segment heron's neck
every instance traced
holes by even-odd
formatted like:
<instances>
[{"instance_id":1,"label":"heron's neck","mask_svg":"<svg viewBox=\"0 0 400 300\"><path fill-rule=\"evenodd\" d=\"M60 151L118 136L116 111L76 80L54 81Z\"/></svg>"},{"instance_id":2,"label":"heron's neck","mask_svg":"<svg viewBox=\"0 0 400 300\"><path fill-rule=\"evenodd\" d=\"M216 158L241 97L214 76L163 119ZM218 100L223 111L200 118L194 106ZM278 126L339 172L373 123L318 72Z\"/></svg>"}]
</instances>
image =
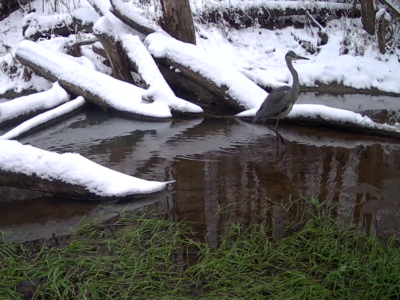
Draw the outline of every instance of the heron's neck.
<instances>
[{"instance_id":1,"label":"heron's neck","mask_svg":"<svg viewBox=\"0 0 400 300\"><path fill-rule=\"evenodd\" d=\"M291 73L293 78L292 87L292 93L294 97L293 98L297 99L297 96L299 92L299 81L298 74L294 68L290 59L286 59L286 62L289 69Z\"/></svg>"}]
</instances>

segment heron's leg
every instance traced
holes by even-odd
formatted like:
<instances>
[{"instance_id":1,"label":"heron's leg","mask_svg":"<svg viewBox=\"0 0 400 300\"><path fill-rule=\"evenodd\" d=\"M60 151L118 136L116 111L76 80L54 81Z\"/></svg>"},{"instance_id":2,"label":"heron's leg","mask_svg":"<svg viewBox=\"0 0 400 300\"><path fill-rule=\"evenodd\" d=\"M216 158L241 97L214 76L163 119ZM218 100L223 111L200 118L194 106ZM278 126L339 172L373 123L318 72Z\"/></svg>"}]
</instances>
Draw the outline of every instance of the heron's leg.
<instances>
[{"instance_id":1,"label":"heron's leg","mask_svg":"<svg viewBox=\"0 0 400 300\"><path fill-rule=\"evenodd\" d=\"M276 124L276 129L275 131L277 135L277 139L278 137L280 138L283 145L286 146L286 144L283 138L278 132L278 127L279 119L278 117Z\"/></svg>"}]
</instances>

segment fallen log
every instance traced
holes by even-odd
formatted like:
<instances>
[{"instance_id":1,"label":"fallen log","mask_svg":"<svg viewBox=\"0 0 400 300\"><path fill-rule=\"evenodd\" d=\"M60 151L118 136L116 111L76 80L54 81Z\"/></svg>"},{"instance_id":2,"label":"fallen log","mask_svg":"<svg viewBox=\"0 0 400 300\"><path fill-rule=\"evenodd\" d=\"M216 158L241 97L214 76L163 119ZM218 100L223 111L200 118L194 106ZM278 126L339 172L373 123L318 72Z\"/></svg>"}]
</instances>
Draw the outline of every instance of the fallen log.
<instances>
[{"instance_id":1,"label":"fallen log","mask_svg":"<svg viewBox=\"0 0 400 300\"><path fill-rule=\"evenodd\" d=\"M57 53L43 47L38 44L28 41L22 41L18 46L16 50L16 56L19 61L30 68L39 75L51 81L59 81L60 85L73 94L83 96L86 100L102 107L117 112L126 116L137 118L168 118L172 117L172 109L179 107L180 113L202 113L202 108L181 99L175 99L172 105L171 100L165 101L161 99L152 103L142 101L142 97L146 94L146 90L116 79L81 65L69 58L64 54Z\"/></svg>"},{"instance_id":2,"label":"fallen log","mask_svg":"<svg viewBox=\"0 0 400 300\"><path fill-rule=\"evenodd\" d=\"M327 127L333 128L345 131L361 133L362 134L378 136L397 139L400 139L400 127L386 124L380 124L373 121L368 117L348 110L335 108L317 104L294 104L292 110L286 118L280 119L280 123L283 122L312 126ZM251 121L256 113L257 109L251 109L238 114L235 117L245 120ZM276 120L271 119L267 122L276 123Z\"/></svg>"},{"instance_id":3,"label":"fallen log","mask_svg":"<svg viewBox=\"0 0 400 300\"><path fill-rule=\"evenodd\" d=\"M84 31L92 33L93 31L93 26L96 21L100 18L99 14L94 10L87 7L82 7L74 11L72 15L73 19L73 24L77 27L76 30L77 32Z\"/></svg>"},{"instance_id":4,"label":"fallen log","mask_svg":"<svg viewBox=\"0 0 400 300\"><path fill-rule=\"evenodd\" d=\"M109 0L112 6L110 10L115 16L127 25L137 31L145 35L153 33L157 31L157 26L154 25L154 23L141 16L120 0Z\"/></svg>"},{"instance_id":5,"label":"fallen log","mask_svg":"<svg viewBox=\"0 0 400 300\"><path fill-rule=\"evenodd\" d=\"M181 103L175 101L177 98L163 77L150 53L140 40L138 36L132 36L131 34L127 34L120 37L121 44L129 60L131 68L140 75L146 86L147 92L146 94L148 101L159 101L159 99L170 102L170 107L173 109L177 109L184 112L184 107L175 107L175 103Z\"/></svg>"},{"instance_id":6,"label":"fallen log","mask_svg":"<svg viewBox=\"0 0 400 300\"><path fill-rule=\"evenodd\" d=\"M165 74L165 68L169 68L178 74L181 80L174 82L170 80L171 76L166 76L167 82L172 86L177 85L184 90L188 91L191 88L200 86L213 96L206 99L198 98L198 101L205 104L210 104L209 100L212 99L216 101L215 105L222 106L228 106L238 111L242 111L246 109L258 107L266 97L267 93L244 75L240 72L230 65L222 62L217 57L213 57L208 53L192 44L184 43L160 33L155 33L147 36L144 43L156 61L161 67L161 71ZM195 84L188 87L185 83L186 80L190 81Z\"/></svg>"},{"instance_id":7,"label":"fallen log","mask_svg":"<svg viewBox=\"0 0 400 300\"><path fill-rule=\"evenodd\" d=\"M22 97L0 104L0 124L1 126L26 120L68 101L69 101L69 96L63 88L56 82L50 90Z\"/></svg>"},{"instance_id":8,"label":"fallen log","mask_svg":"<svg viewBox=\"0 0 400 300\"><path fill-rule=\"evenodd\" d=\"M2 154L0 158L0 186L14 187L32 190L52 194L60 197L90 200L115 198L119 198L129 196L135 196L140 197L158 192L164 189L169 182L163 182L149 181L126 175L99 165L75 153L68 153L60 154L46 151L27 145L23 145L15 141L10 141L4 140L0 142L0 149L2 149Z\"/></svg>"},{"instance_id":9,"label":"fallen log","mask_svg":"<svg viewBox=\"0 0 400 300\"><path fill-rule=\"evenodd\" d=\"M344 3L318 2L288 1L259 1L255 4L251 1L247 2L237 2L232 5L225 2L219 5L215 4L210 5L204 10L196 15L198 20L205 23L209 22L217 24L223 22L237 29L245 27L251 27L257 24L262 28L271 29L282 28L294 25L303 26L307 18L307 10L321 24L326 25L327 16L331 16L337 18L346 17L359 18L362 12L359 5L352 15L352 5Z\"/></svg>"},{"instance_id":10,"label":"fallen log","mask_svg":"<svg viewBox=\"0 0 400 300\"><path fill-rule=\"evenodd\" d=\"M23 25L23 36L31 40L36 41L41 38L50 38L53 34L58 36L62 36L66 37L75 32L75 27L73 23L73 19L70 14L61 14L57 15L45 16L39 15L33 12L29 14L24 18Z\"/></svg>"},{"instance_id":11,"label":"fallen log","mask_svg":"<svg viewBox=\"0 0 400 300\"><path fill-rule=\"evenodd\" d=\"M332 16L336 18L345 17L359 18L362 13L359 5L352 15L352 5L344 3L318 2L288 1L258 1L255 5L252 1L244 2L238 2L233 4L226 2L222 2L222 4L212 4L207 7L202 12L195 14L198 20L205 23L210 22L218 24L222 22L228 24L236 29L253 26L257 23L262 28L271 29L282 28L296 24L304 24L306 19L307 11L321 24L326 25L326 16Z\"/></svg>"},{"instance_id":12,"label":"fallen log","mask_svg":"<svg viewBox=\"0 0 400 300\"><path fill-rule=\"evenodd\" d=\"M0 136L0 140L7 140L14 139L18 137L22 137L38 131L49 126L66 119L70 117L78 111L85 105L85 101L83 97L79 97L59 106L51 110L47 111L32 118L24 122L18 126L6 133Z\"/></svg>"},{"instance_id":13,"label":"fallen log","mask_svg":"<svg viewBox=\"0 0 400 300\"><path fill-rule=\"evenodd\" d=\"M122 47L120 41L111 33L110 35L110 29L114 25L105 17L101 17L94 28L95 35L101 43L109 61L111 66L112 72L113 77L120 80L134 84L134 80L130 72L129 64L129 60L125 52Z\"/></svg>"}]
</instances>

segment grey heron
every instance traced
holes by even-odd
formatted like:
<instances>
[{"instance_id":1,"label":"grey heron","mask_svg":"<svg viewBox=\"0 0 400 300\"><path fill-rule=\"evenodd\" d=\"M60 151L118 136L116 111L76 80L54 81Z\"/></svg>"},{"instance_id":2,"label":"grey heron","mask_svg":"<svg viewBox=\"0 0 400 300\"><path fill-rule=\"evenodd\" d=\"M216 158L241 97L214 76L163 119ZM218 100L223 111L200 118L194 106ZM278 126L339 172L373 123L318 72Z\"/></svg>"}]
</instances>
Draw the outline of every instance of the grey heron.
<instances>
[{"instance_id":1,"label":"grey heron","mask_svg":"<svg viewBox=\"0 0 400 300\"><path fill-rule=\"evenodd\" d=\"M276 123L275 130L267 126L276 133L277 139L280 138L283 144L285 144L284 140L278 132L278 127L279 119L287 116L292 109L294 103L297 101L299 92L299 80L298 75L292 64L292 60L309 60L309 59L298 55L292 51L288 51L285 57L286 63L292 75L293 79L293 86L283 86L273 90L266 98L261 105L259 109L253 119L253 124L262 119L265 123L269 119L276 119Z\"/></svg>"}]
</instances>

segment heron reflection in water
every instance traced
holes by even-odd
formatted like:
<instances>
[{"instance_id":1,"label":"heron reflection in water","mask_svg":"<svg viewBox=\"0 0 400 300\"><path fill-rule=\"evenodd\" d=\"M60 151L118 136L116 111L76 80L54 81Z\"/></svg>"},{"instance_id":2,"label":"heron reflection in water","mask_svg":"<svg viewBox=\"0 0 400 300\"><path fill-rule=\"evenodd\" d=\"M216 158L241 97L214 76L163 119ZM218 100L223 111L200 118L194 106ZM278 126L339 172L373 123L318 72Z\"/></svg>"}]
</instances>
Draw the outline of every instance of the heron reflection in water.
<instances>
[{"instance_id":1,"label":"heron reflection in water","mask_svg":"<svg viewBox=\"0 0 400 300\"><path fill-rule=\"evenodd\" d=\"M271 92L264 101L261 105L254 118L253 119L253 124L260 120L261 120L265 123L269 119L276 119L275 131L272 127L266 126L276 133L277 139L278 141L279 137L285 146L285 142L283 138L278 132L278 127L279 119L285 117L289 114L292 109L294 103L297 101L299 92L299 80L298 75L292 64L292 61L297 60L309 60L308 58L302 57L296 54L292 51L289 51L285 57L286 63L292 75L293 79L293 86L283 86L276 89Z\"/></svg>"}]
</instances>

